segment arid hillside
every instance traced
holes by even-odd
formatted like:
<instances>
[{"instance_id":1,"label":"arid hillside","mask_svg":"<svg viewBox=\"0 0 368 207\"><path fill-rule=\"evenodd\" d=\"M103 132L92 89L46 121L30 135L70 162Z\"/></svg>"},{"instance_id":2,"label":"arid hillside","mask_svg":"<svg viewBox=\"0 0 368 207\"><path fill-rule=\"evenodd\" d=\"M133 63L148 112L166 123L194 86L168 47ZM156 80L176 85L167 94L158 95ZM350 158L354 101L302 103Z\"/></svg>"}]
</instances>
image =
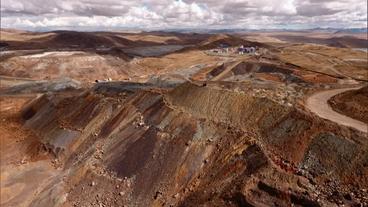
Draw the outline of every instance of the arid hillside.
<instances>
[{"instance_id":1,"label":"arid hillside","mask_svg":"<svg viewBox=\"0 0 368 207\"><path fill-rule=\"evenodd\" d=\"M349 48L366 48L368 42L368 38L366 32L359 32L357 33L345 31L333 31L329 32L323 31L297 31L293 32L287 31L282 32L257 32L251 33L244 35L245 38L256 41L274 42L278 42L304 43L309 43L325 45L334 47Z\"/></svg>"},{"instance_id":2,"label":"arid hillside","mask_svg":"<svg viewBox=\"0 0 368 207\"><path fill-rule=\"evenodd\" d=\"M64 197L67 205L79 205L146 206L164 205L185 206L212 205L218 206L261 205L276 205L328 206L334 203L358 204L367 202L363 189L367 184L366 158L368 152L366 134L319 118L296 105L276 102L271 98L245 91L235 91L218 88L215 83L208 86L199 86L187 83L170 90L144 84L133 85L125 83L116 84L104 83L82 93L45 95L41 96L29 103L23 109L21 115L25 128L36 134L43 150L54 157L57 169L52 178L53 189L44 185L38 196L32 198L31 206L47 206L53 196ZM15 188L9 188L10 193L21 193ZM20 202L10 198L5 204ZM8 177L4 182L11 183L12 178ZM349 192L355 192L352 197Z\"/></svg>"},{"instance_id":3,"label":"arid hillside","mask_svg":"<svg viewBox=\"0 0 368 207\"><path fill-rule=\"evenodd\" d=\"M336 96L329 100L329 103L333 109L341 113L359 120L368 124L368 113L367 109L368 99L368 87L364 87L360 89L355 91L350 91L340 94L336 95Z\"/></svg>"},{"instance_id":4,"label":"arid hillside","mask_svg":"<svg viewBox=\"0 0 368 207\"><path fill-rule=\"evenodd\" d=\"M126 33L120 32L81 32L59 31L40 33L12 30L1 30L0 99L1 164L1 194L0 205L8 207L68 207L75 206L118 207L162 206L166 207L207 206L237 207L242 206L368 206L368 179L367 76L368 69L365 51L333 45L298 43L269 36L264 40L259 36L250 40L247 34L208 34L161 32ZM319 38L328 38L323 33Z\"/></svg>"},{"instance_id":5,"label":"arid hillside","mask_svg":"<svg viewBox=\"0 0 368 207\"><path fill-rule=\"evenodd\" d=\"M157 32L137 33L102 32L86 32L58 31L43 33L7 30L1 30L1 40L4 49L1 53L0 75L16 77L31 78L40 80L62 78L66 76L84 82L90 82L109 79L118 80L126 80L130 78L143 79L152 74L173 73L178 74L177 70L189 70L193 69L192 73L196 72L193 68L200 70L224 63L247 60L270 62L277 64L290 64L303 70L329 75L336 78L349 78L361 80L367 80L367 65L366 52L352 49L331 47L313 44L294 44L289 42L279 43L263 43L259 41L248 41L249 34L244 38L240 35L214 34L202 34L190 33L186 34ZM220 56L207 54L209 50L224 47L237 47L242 46L260 48L256 55L248 55L236 56L224 54Z\"/></svg>"},{"instance_id":6,"label":"arid hillside","mask_svg":"<svg viewBox=\"0 0 368 207\"><path fill-rule=\"evenodd\" d=\"M277 36L272 36L283 41L298 43L308 43L321 44L334 47L349 48L367 48L368 46L368 41L367 39L363 39L351 36L346 36L327 38L317 38L311 37L299 36L275 35Z\"/></svg>"}]
</instances>

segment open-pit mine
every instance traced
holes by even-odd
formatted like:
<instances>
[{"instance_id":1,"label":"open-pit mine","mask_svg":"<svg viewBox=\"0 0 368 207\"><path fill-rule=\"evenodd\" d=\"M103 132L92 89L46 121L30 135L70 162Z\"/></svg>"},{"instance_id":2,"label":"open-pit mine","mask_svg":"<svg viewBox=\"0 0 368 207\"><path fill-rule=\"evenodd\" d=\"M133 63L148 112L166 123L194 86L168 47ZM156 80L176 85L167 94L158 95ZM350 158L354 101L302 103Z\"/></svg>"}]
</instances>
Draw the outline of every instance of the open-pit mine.
<instances>
[{"instance_id":1,"label":"open-pit mine","mask_svg":"<svg viewBox=\"0 0 368 207\"><path fill-rule=\"evenodd\" d=\"M6 207L128 207L163 206L167 207L208 206L313 206L368 206L368 68L367 51L360 50L367 47L368 41L364 36L352 34L339 35L332 33L275 33L220 34L161 32L78 32L70 31L36 32L2 29L0 45L0 132L1 148L0 205Z\"/></svg>"}]
</instances>

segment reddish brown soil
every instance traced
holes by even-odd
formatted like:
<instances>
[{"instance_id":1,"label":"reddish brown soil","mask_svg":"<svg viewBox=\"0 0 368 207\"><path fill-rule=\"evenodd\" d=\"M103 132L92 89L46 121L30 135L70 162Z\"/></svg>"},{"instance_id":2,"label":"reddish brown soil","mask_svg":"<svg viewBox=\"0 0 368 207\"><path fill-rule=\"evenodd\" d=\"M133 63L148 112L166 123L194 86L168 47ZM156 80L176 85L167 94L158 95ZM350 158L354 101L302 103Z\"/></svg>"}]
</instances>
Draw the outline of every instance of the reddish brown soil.
<instances>
[{"instance_id":1,"label":"reddish brown soil","mask_svg":"<svg viewBox=\"0 0 368 207\"><path fill-rule=\"evenodd\" d=\"M0 106L0 135L1 133L0 139L1 143L0 147L1 153L1 165L4 165L17 162L22 159L26 156L27 161L36 161L47 157L40 156L39 151L42 150L38 137L30 130L23 127L23 122L20 113L21 108L34 97L0 97Z\"/></svg>"},{"instance_id":2,"label":"reddish brown soil","mask_svg":"<svg viewBox=\"0 0 368 207\"><path fill-rule=\"evenodd\" d=\"M40 200L39 194L50 178L54 175L55 169L49 159L49 154L44 149L41 144L40 139L35 133L30 130L23 127L22 120L19 113L21 108L32 97L1 97L0 100L1 107L0 108L0 167L1 174L0 181L0 186L1 190L0 195L0 206L18 206L22 207L31 206L32 201L36 199Z\"/></svg>"},{"instance_id":3,"label":"reddish brown soil","mask_svg":"<svg viewBox=\"0 0 368 207\"><path fill-rule=\"evenodd\" d=\"M367 141L362 133L353 130L319 118L299 109L279 104L267 98L254 97L246 94L204 86L199 86L187 83L167 92L159 93L142 89L128 92L121 87L112 87L107 84L74 96L64 97L52 95L44 96L27 108L24 113L32 112L29 116L25 116L27 126L38 132L43 143L59 157L67 174L68 191L67 203L78 206L235 206L328 206L340 203L355 205L367 203L366 193L363 189L368 182L366 169ZM349 197L344 197L351 192L355 193Z\"/></svg>"},{"instance_id":4,"label":"reddish brown soil","mask_svg":"<svg viewBox=\"0 0 368 207\"><path fill-rule=\"evenodd\" d=\"M296 70L295 69L294 74L300 77L305 81L311 83L326 83L324 84L332 83L336 83L337 81L338 80L334 77L322 74L315 73L301 70Z\"/></svg>"},{"instance_id":5,"label":"reddish brown soil","mask_svg":"<svg viewBox=\"0 0 368 207\"><path fill-rule=\"evenodd\" d=\"M331 106L334 110L338 112L359 120L368 124L368 86L367 86L358 90L350 91L334 96L333 98L328 101Z\"/></svg>"},{"instance_id":6,"label":"reddish brown soil","mask_svg":"<svg viewBox=\"0 0 368 207\"><path fill-rule=\"evenodd\" d=\"M278 76L273 74L263 73L257 73L256 76L257 77L267 80L275 81L276 82L282 82L282 79Z\"/></svg>"},{"instance_id":7,"label":"reddish brown soil","mask_svg":"<svg viewBox=\"0 0 368 207\"><path fill-rule=\"evenodd\" d=\"M48 93L22 107L31 97L1 97L0 121L1 147L1 165L6 164L8 168L4 193L9 197L3 206L16 206L24 200L38 207L48 207L60 202L67 206L231 206L368 206L368 141L365 133L316 116L283 97L299 95L299 91L285 88L286 95L269 87L267 91L255 84L248 88L243 83L208 81L198 83L185 83L174 88L148 88L148 84L112 82L99 84L82 92ZM183 70L197 64L205 65L193 78L205 81L216 76L221 80L235 76L250 78L254 75L266 80L289 83L288 87L311 85L315 83L336 83L336 79L318 72L318 65L313 65L317 72L309 71L300 66L282 63L279 59L224 59L207 55L198 49L208 49L224 44L269 47L260 43L246 41L236 36L224 35L205 35L153 34L125 39L122 33L99 33L57 32L38 39L56 48L80 43L80 48L97 47L102 44L125 47L142 44L147 45L146 41L154 39L152 44L167 44L177 42L196 44L189 53L184 51L162 57L136 59L129 62L114 59L121 51L117 51L100 64L92 64L102 73L81 71L74 57L70 61L77 65L64 72L72 76L74 71L85 78L93 74L97 78L140 77L158 72L167 73ZM350 113L367 114L367 87L353 94L342 95L336 100ZM31 44L10 42L11 48L36 47L37 39L32 39ZM60 68L56 67L38 71L44 75L57 75ZM52 171L48 157L56 158L59 170ZM105 74L106 70L102 66L108 63L113 65L112 71L121 73ZM27 72L34 73L29 67L20 67ZM28 186L28 190L23 190L20 185ZM281 96L282 102L272 98ZM154 35L164 35L155 40ZM291 51L290 56L294 57L295 52ZM66 62L61 59L57 64ZM301 61L306 62L303 55ZM242 87L248 89L239 91Z\"/></svg>"}]
</instances>

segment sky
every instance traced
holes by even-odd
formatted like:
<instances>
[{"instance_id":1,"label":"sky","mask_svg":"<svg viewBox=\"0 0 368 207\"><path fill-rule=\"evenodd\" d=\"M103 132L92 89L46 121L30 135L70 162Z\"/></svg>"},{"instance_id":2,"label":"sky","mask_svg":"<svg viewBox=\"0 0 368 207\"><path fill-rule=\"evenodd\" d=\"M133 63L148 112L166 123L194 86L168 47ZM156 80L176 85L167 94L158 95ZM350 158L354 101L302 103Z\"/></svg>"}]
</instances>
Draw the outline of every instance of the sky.
<instances>
[{"instance_id":1,"label":"sky","mask_svg":"<svg viewBox=\"0 0 368 207\"><path fill-rule=\"evenodd\" d=\"M100 30L119 28L124 29L155 30L172 29L304 29L320 27L325 28L350 28L367 27L367 0L1 0L1 27L36 30L61 29L65 28L81 30L90 28Z\"/></svg>"}]
</instances>

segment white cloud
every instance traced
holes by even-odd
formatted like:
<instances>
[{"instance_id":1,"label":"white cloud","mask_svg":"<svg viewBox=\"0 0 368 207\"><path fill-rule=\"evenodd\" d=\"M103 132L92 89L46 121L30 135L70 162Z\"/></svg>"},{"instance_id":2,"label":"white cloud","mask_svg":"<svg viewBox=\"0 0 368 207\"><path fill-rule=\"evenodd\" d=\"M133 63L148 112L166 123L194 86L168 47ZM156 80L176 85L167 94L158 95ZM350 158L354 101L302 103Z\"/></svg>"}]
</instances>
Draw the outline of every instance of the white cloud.
<instances>
[{"instance_id":1,"label":"white cloud","mask_svg":"<svg viewBox=\"0 0 368 207\"><path fill-rule=\"evenodd\" d=\"M2 27L30 28L87 27L103 28L120 27L133 27L143 29L168 28L273 28L282 27L286 28L295 27L366 27L367 1L355 0L229 0L221 2L216 0L124 0L50 0L1 0L1 19Z\"/></svg>"}]
</instances>

